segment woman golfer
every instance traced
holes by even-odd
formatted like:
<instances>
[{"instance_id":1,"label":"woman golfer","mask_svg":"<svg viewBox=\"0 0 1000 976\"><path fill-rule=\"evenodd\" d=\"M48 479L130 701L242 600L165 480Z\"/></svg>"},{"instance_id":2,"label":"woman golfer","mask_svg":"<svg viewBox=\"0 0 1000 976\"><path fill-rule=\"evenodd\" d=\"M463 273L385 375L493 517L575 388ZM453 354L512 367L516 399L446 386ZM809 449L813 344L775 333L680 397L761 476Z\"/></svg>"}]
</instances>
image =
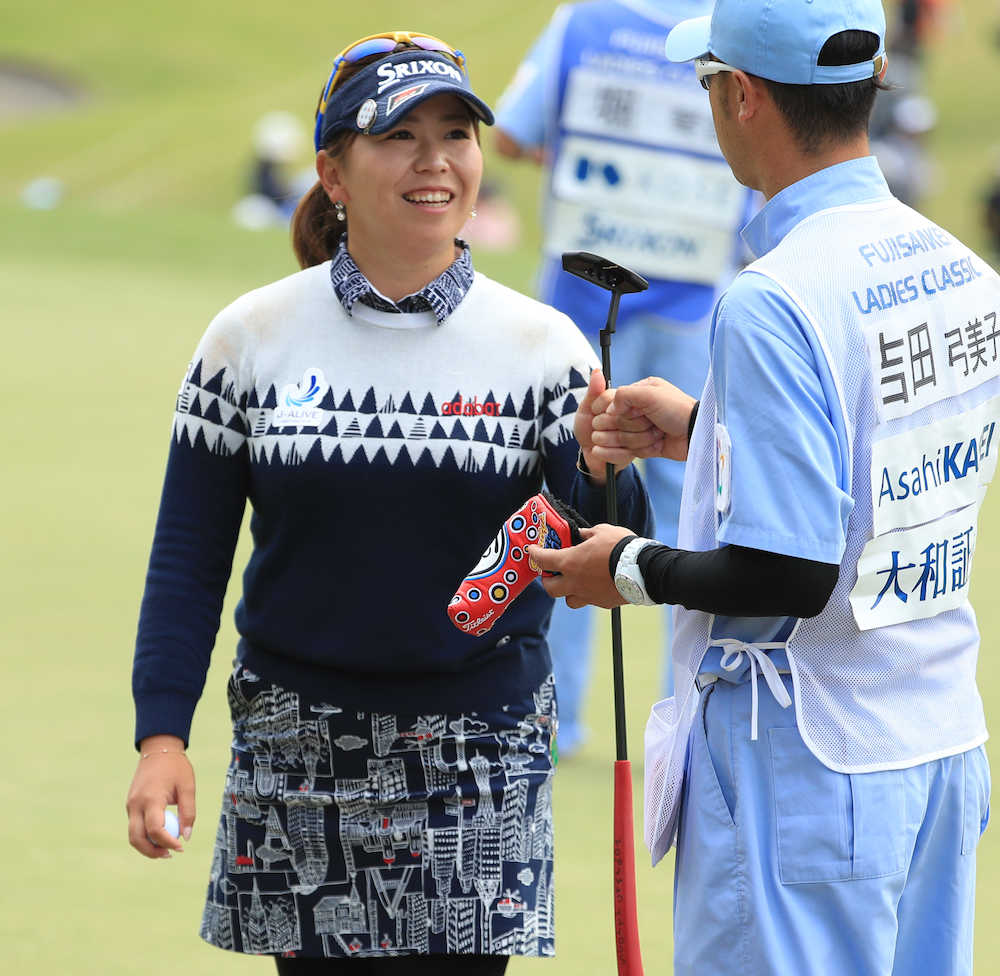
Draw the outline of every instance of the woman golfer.
<instances>
[{"instance_id":1,"label":"woman golfer","mask_svg":"<svg viewBox=\"0 0 1000 976\"><path fill-rule=\"evenodd\" d=\"M502 973L508 956L554 953L551 784L556 707L545 633L552 600L534 583L485 637L457 632L445 614L449 598L505 518L543 483L594 521L603 517L603 464L590 464L589 403L603 389L588 343L565 316L475 273L467 246L456 237L474 207L483 169L478 127L494 115L470 87L462 52L424 33L393 32L352 43L337 58L318 105L316 124L318 182L294 215L293 244L303 270L239 298L212 321L182 382L140 618L133 677L140 757L128 800L130 842L151 859L182 847L163 827L165 806L176 802L184 840L195 820L194 775L184 751L207 671L245 503L251 502L253 544L236 613L239 641L228 691L234 733L201 931L208 942L240 953L274 955L280 973ZM650 531L646 493L631 467L617 475L622 520L641 533ZM583 469L572 427L579 407Z\"/></svg>"}]
</instances>

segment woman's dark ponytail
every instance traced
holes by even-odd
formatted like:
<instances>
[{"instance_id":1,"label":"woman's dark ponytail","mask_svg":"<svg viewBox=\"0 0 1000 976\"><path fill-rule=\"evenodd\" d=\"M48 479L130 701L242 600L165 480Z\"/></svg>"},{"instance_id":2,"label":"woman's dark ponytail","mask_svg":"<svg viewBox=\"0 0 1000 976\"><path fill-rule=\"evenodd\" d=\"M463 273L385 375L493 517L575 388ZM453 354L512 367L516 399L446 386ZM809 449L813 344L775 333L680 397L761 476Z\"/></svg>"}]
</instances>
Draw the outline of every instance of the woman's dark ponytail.
<instances>
[{"instance_id":1,"label":"woman's dark ponytail","mask_svg":"<svg viewBox=\"0 0 1000 976\"><path fill-rule=\"evenodd\" d=\"M322 263L331 258L336 250L341 236L347 229L346 220L339 220L334 206L321 183L317 181L299 202L291 222L291 234L293 250L301 268L305 269Z\"/></svg>"}]
</instances>

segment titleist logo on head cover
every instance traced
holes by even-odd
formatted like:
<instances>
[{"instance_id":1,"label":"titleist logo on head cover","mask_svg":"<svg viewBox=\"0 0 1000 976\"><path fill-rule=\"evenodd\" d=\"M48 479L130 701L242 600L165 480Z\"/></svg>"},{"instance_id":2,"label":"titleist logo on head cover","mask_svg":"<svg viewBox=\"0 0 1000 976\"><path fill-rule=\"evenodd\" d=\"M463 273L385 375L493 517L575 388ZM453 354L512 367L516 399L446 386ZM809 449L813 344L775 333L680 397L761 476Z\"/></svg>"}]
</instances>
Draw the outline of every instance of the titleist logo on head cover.
<instances>
[{"instance_id":1,"label":"titleist logo on head cover","mask_svg":"<svg viewBox=\"0 0 1000 976\"><path fill-rule=\"evenodd\" d=\"M396 64L385 63L378 66L377 73L381 80L376 93L381 94L384 90L397 82L419 75L434 74L449 77L460 83L464 80L460 70L455 66L442 61L418 60Z\"/></svg>"}]
</instances>

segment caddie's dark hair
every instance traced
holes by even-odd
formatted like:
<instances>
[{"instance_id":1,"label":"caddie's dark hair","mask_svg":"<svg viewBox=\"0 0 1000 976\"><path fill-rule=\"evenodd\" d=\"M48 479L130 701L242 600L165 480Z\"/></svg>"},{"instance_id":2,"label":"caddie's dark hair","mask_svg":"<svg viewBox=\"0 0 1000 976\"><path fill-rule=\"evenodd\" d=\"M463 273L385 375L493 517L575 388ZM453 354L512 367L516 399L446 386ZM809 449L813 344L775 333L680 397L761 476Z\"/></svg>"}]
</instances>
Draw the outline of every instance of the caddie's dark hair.
<instances>
[{"instance_id":1,"label":"caddie's dark hair","mask_svg":"<svg viewBox=\"0 0 1000 976\"><path fill-rule=\"evenodd\" d=\"M877 92L889 87L874 77L851 83L802 85L785 84L763 79L777 107L789 125L801 149L807 153L815 153L828 144L851 139L868 130L868 125ZM818 59L818 64L827 66L853 64L874 58L879 46L879 36L868 31L848 30L833 35L825 42Z\"/></svg>"}]
</instances>

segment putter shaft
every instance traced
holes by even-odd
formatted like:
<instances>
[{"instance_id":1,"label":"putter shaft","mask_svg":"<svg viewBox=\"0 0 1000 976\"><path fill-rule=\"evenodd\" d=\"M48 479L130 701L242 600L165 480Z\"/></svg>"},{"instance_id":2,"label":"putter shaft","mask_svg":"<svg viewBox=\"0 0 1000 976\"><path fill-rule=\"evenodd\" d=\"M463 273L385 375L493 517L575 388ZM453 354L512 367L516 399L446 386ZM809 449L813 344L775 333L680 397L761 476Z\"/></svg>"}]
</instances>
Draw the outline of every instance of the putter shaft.
<instances>
[{"instance_id":1,"label":"putter shaft","mask_svg":"<svg viewBox=\"0 0 1000 976\"><path fill-rule=\"evenodd\" d=\"M612 657L616 748L617 761L627 761L627 728L625 716L623 652L620 608L616 607L611 610ZM621 295L618 290L613 290L606 326L600 333L600 342L602 354L602 369L607 386L611 387L611 369L610 354L611 336L614 332ZM616 483L614 465L609 463L606 467L606 511L608 524L618 525L618 513Z\"/></svg>"}]
</instances>

